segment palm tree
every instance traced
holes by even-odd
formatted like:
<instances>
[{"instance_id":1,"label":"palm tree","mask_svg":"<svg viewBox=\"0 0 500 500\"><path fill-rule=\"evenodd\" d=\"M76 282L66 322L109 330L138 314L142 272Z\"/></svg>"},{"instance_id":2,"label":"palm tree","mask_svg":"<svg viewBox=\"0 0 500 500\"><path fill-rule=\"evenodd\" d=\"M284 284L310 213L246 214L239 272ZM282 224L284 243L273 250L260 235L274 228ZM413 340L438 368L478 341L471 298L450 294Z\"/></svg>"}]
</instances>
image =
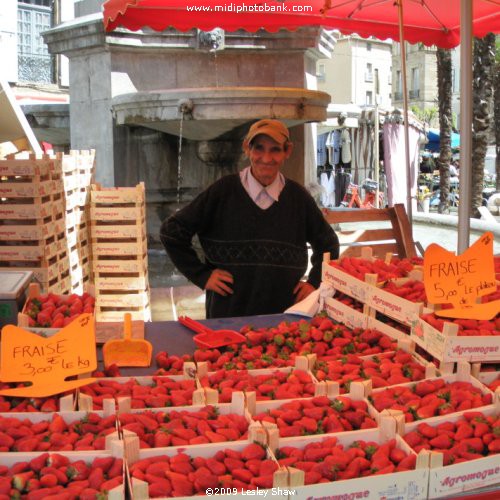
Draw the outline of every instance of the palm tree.
<instances>
[{"instance_id":1,"label":"palm tree","mask_svg":"<svg viewBox=\"0 0 500 500\"><path fill-rule=\"evenodd\" d=\"M495 47L495 34L489 34L481 39L475 39L474 44L473 69L473 123L472 146L472 163L471 167L472 173L471 200L471 216L480 218L478 208L482 206L482 196L484 177L484 166L487 149L490 124L490 112L493 102L492 87Z\"/></svg>"},{"instance_id":2,"label":"palm tree","mask_svg":"<svg viewBox=\"0 0 500 500\"><path fill-rule=\"evenodd\" d=\"M440 174L440 202L438 208L439 213L445 213L449 208L450 180L450 164L452 155L451 146L452 120L452 66L451 51L447 49L438 48L436 53L437 59L438 92L439 114L440 142L440 153L437 162Z\"/></svg>"}]
</instances>

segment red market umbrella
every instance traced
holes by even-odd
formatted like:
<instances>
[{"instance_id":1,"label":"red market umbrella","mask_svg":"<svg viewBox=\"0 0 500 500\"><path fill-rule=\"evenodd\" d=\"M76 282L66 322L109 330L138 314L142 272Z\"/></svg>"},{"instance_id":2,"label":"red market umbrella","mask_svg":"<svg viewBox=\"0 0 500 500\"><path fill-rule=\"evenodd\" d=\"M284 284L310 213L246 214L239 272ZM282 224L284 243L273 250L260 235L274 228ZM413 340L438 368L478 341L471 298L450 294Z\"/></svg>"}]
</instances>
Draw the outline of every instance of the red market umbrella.
<instances>
[{"instance_id":1,"label":"red market umbrella","mask_svg":"<svg viewBox=\"0 0 500 500\"><path fill-rule=\"evenodd\" d=\"M240 29L252 32L262 29L273 33L281 29L293 30L306 25L321 25L327 28L337 29L346 34L356 33L363 37L374 36L378 38L400 40L400 26L397 0L229 0L225 2L217 0L108 0L104 4L104 23L107 31L111 31L120 26L135 31L145 27L158 31L171 27L184 31L194 28L208 31L218 27L230 32ZM460 0L403 0L404 39L411 43L421 42L446 48L457 46L460 42ZM490 32L500 31L500 0L475 0L473 6L473 35L481 37Z\"/></svg>"},{"instance_id":2,"label":"red market umbrella","mask_svg":"<svg viewBox=\"0 0 500 500\"><path fill-rule=\"evenodd\" d=\"M458 251L462 252L469 246L470 234L470 213L472 94L472 36L481 37L490 32L500 33L500 0L265 0L229 0L225 2L213 0L107 0L103 6L106 31L112 31L119 26L135 31L145 27L160 31L170 27L185 31L195 28L208 31L217 27L229 31L243 29L252 32L262 29L273 33L281 29L294 30L306 25L319 25L349 34L356 33L364 37L374 36L380 39L391 39L449 48L461 45L461 165L458 240ZM401 48L403 95L405 122L405 141L407 177L407 209L410 222L412 218L408 126L408 108L405 49L402 43Z\"/></svg>"}]
</instances>

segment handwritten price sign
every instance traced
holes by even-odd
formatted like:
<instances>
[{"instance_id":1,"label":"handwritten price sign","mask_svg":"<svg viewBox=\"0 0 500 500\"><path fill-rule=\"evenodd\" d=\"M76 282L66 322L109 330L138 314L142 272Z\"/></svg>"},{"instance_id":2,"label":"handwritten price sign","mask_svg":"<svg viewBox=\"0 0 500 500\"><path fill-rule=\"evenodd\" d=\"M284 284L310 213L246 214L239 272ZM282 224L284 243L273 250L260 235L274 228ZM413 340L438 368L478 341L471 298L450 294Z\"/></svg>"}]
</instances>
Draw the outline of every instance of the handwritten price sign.
<instances>
[{"instance_id":1,"label":"handwritten price sign","mask_svg":"<svg viewBox=\"0 0 500 500\"><path fill-rule=\"evenodd\" d=\"M0 380L4 382L31 382L29 386L4 390L0 391L0 395L28 397L46 397L79 387L91 383L94 379L88 378L66 381L66 377L86 374L94 370L97 365L94 323L90 314L83 314L70 324L51 337L45 338L12 325L8 325L2 329L2 341L0 359Z\"/></svg>"},{"instance_id":2,"label":"handwritten price sign","mask_svg":"<svg viewBox=\"0 0 500 500\"><path fill-rule=\"evenodd\" d=\"M490 319L496 315L499 310L500 301L496 301L485 304L476 304L476 298L493 293L497 288L495 277L493 251L493 236L491 232L487 232L461 255L457 256L436 244L430 244L425 253L424 264L424 282L426 294L429 302L435 304L452 304L454 308L436 311L437 315L448 317L478 319Z\"/></svg>"}]
</instances>

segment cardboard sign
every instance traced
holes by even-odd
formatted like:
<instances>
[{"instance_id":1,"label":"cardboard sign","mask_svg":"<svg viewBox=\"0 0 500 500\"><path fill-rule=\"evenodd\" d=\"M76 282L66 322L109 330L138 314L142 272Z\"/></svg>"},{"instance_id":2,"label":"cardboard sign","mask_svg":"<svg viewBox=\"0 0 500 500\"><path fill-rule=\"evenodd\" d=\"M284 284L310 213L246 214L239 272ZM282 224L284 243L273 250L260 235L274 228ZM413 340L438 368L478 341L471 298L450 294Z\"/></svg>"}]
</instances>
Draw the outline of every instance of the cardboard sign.
<instances>
[{"instance_id":1,"label":"cardboard sign","mask_svg":"<svg viewBox=\"0 0 500 500\"><path fill-rule=\"evenodd\" d=\"M480 314L482 319L486 316L494 317L498 309L498 304L492 303L481 305L476 304L476 298L496 292L497 287L495 277L493 251L493 236L491 232L487 232L459 257L436 244L431 244L425 252L424 265L424 283L428 302L435 304L452 304L454 308L436 312L436 314L451 317L464 317L475 319L475 313Z\"/></svg>"},{"instance_id":2,"label":"cardboard sign","mask_svg":"<svg viewBox=\"0 0 500 500\"><path fill-rule=\"evenodd\" d=\"M97 365L94 322L91 314L82 314L71 323L49 338L45 338L13 325L7 325L2 330L2 341L0 357L0 381L5 382L29 382L31 386L1 390L0 394L8 396L35 397L45 397L64 392L93 382L95 378L88 378L66 381L66 377L86 374L96 369Z\"/></svg>"}]
</instances>

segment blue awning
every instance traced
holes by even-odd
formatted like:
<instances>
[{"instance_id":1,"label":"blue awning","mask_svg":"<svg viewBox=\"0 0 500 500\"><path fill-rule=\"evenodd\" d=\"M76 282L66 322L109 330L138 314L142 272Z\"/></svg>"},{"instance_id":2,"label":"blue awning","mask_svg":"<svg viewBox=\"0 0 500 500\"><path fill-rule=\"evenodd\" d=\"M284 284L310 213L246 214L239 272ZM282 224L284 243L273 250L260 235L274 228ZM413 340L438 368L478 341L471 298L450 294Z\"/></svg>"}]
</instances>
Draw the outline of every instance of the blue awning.
<instances>
[{"instance_id":1,"label":"blue awning","mask_svg":"<svg viewBox=\"0 0 500 500\"><path fill-rule=\"evenodd\" d=\"M427 136L429 142L425 145L425 149L432 151L439 151L440 145L439 146L440 138L440 133L439 129L429 129ZM460 134L452 132L451 137L451 148L458 148L460 145Z\"/></svg>"}]
</instances>

